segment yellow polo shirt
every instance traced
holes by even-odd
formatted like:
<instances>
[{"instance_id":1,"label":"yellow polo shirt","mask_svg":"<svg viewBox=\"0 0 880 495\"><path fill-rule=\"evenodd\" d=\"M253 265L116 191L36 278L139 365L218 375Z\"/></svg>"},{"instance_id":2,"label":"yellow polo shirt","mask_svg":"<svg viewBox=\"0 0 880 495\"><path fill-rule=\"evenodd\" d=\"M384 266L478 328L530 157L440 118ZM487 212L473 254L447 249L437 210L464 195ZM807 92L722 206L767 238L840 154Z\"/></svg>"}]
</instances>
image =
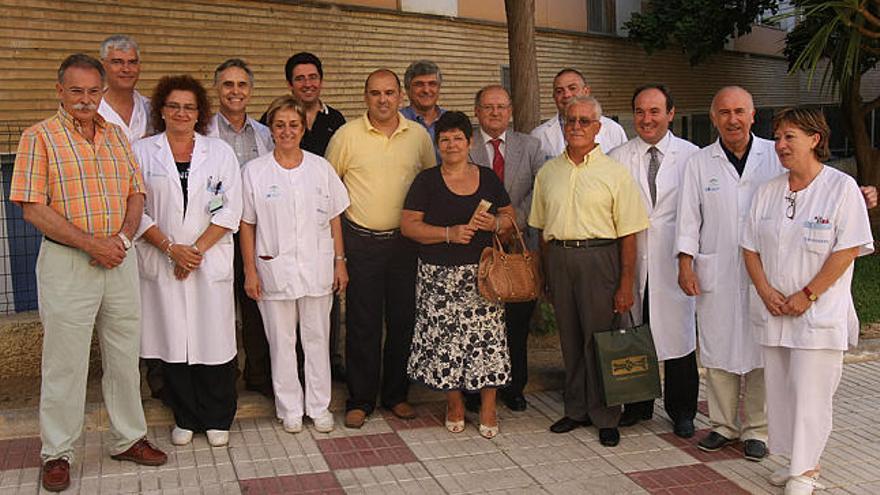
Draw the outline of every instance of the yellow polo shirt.
<instances>
[{"instance_id":1,"label":"yellow polo shirt","mask_svg":"<svg viewBox=\"0 0 880 495\"><path fill-rule=\"evenodd\" d=\"M389 138L370 123L366 114L342 126L333 136L329 143L325 157L332 165L348 190L351 203L345 213L352 222L370 229L382 231L398 228L404 199L415 176L422 170L436 165L433 145L429 134L420 124L410 121L398 113L399 125Z\"/></svg>"},{"instance_id":2,"label":"yellow polo shirt","mask_svg":"<svg viewBox=\"0 0 880 495\"><path fill-rule=\"evenodd\" d=\"M569 157L567 151L545 163L539 171L535 179L529 225L542 231L545 240L579 240L597 238L615 239L644 230L649 226L648 216L637 186L630 173L624 166L605 155L597 145L580 163L574 163Z\"/></svg>"}]
</instances>

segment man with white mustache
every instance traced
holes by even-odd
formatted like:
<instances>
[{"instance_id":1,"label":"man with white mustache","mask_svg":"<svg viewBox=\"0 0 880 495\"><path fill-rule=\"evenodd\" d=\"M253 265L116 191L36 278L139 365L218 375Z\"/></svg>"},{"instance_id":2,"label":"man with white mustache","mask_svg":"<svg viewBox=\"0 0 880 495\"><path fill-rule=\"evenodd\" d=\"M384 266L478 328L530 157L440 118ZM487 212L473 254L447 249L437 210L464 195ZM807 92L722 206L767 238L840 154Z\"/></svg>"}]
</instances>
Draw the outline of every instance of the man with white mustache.
<instances>
[{"instance_id":1,"label":"man with white mustache","mask_svg":"<svg viewBox=\"0 0 880 495\"><path fill-rule=\"evenodd\" d=\"M221 139L231 146L241 167L248 162L273 150L274 146L269 129L247 115L247 106L250 100L254 85L253 73L244 60L232 58L220 64L214 71L214 84L219 104L219 112L212 117L207 135ZM244 292L244 272L239 245L239 233L234 235L234 281L235 297L240 309L242 337L245 360L243 375L246 389L258 392L269 398L274 398L272 383L269 348L260 312L255 301Z\"/></svg>"},{"instance_id":2,"label":"man with white mustache","mask_svg":"<svg viewBox=\"0 0 880 495\"><path fill-rule=\"evenodd\" d=\"M106 73L99 61L87 55L77 53L66 58L59 67L56 88L60 106L56 114L22 132L10 186L9 200L21 206L24 218L44 235L36 268L40 315L43 331L40 406L42 485L48 491L62 491L70 485L70 466L82 428L92 332L97 331L103 356L103 395L110 420L110 451L112 458L153 466L164 464L168 457L145 440L147 429L141 401L138 362L141 333L137 257L128 254L142 217L145 195L144 181L124 131L97 114Z\"/></svg>"},{"instance_id":3,"label":"man with white mustache","mask_svg":"<svg viewBox=\"0 0 880 495\"><path fill-rule=\"evenodd\" d=\"M141 69L139 47L133 38L123 35L114 35L105 39L100 45L100 55L106 74L106 87L98 111L105 120L121 127L131 143L150 134L150 100L135 89Z\"/></svg>"}]
</instances>

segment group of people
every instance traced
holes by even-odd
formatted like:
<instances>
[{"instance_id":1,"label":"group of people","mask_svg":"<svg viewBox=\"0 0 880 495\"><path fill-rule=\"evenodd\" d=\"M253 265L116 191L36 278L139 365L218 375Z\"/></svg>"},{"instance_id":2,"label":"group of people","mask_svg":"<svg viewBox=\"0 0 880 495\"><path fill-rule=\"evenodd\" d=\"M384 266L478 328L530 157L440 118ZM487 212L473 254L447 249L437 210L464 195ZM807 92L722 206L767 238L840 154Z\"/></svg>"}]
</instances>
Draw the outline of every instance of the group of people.
<instances>
[{"instance_id":1,"label":"group of people","mask_svg":"<svg viewBox=\"0 0 880 495\"><path fill-rule=\"evenodd\" d=\"M758 461L770 450L790 457L792 464L769 479L792 493L810 493L818 486L819 458L831 429L831 399L841 376L842 352L857 339L858 325L849 291L854 257L874 251L866 207L876 206L876 191L827 166L829 128L818 110L785 109L774 120L775 143L752 135L755 108L748 91L733 85L716 92L709 113L720 139L702 150L671 133L674 99L662 84L637 87L632 98L635 139L605 115L581 72L567 67L554 77L553 96L559 113L527 135L511 130L512 98L501 85L487 85L474 96L475 129L468 115L438 106L443 74L435 63L420 59L409 66L402 82L389 68L372 71L364 83L365 114L350 122L320 99L324 66L311 52L296 53L284 65L291 94L274 100L258 122L247 114L255 76L243 60L232 58L218 65L213 78L219 112L212 114L208 91L190 75L162 77L149 99L134 90L141 70L139 47L129 36L110 36L100 46L100 60L78 53L63 60L58 72L59 111L22 133L9 196L45 236L36 267L44 338L40 416L44 488L56 491L68 487L73 446L81 431L89 348L93 327L98 331L104 366L102 388L111 423L112 457L150 465L163 464L167 456L148 442L139 392L138 356L146 361L149 388L174 411L173 445L185 445L203 431L212 446L226 446L237 405L236 304L241 312L245 386L274 398L276 415L287 433L301 432L306 415L319 433L335 429L330 403L331 374L344 375L348 388L344 426L361 428L378 403L403 420L417 417L406 397L411 380L447 394L446 428L454 434L466 430L466 410L478 413L478 434L491 439L499 433L495 397L513 411L526 410L527 336L535 302L498 304L481 297L476 286L481 250L520 231L542 255L548 294L556 313L565 370L564 416L549 427L555 434L594 424L605 447L619 444L619 429L653 417L653 401L608 407L603 401L592 336L623 320L649 324L665 372L664 406L677 436L692 437L698 397L697 338L706 375L712 431L698 446L712 452L740 438L747 459ZM343 293L347 312L343 371L338 342L339 301ZM744 422L739 421L739 395L744 384ZM411 104L400 111L404 92Z\"/></svg>"}]
</instances>

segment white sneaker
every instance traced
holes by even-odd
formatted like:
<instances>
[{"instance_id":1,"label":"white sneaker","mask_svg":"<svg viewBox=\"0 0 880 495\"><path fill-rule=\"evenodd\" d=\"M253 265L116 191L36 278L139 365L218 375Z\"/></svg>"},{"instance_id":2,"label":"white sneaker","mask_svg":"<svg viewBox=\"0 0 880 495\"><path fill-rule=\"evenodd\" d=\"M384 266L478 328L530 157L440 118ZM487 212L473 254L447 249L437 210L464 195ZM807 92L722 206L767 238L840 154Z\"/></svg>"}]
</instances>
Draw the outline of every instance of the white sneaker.
<instances>
[{"instance_id":1,"label":"white sneaker","mask_svg":"<svg viewBox=\"0 0 880 495\"><path fill-rule=\"evenodd\" d=\"M769 476L768 481L771 485L780 487L785 486L790 477L790 468L786 466L776 470Z\"/></svg>"},{"instance_id":2,"label":"white sneaker","mask_svg":"<svg viewBox=\"0 0 880 495\"><path fill-rule=\"evenodd\" d=\"M188 444L192 441L193 435L193 431L181 428L175 425L171 433L171 440L173 445L179 446L183 446Z\"/></svg>"},{"instance_id":3,"label":"white sneaker","mask_svg":"<svg viewBox=\"0 0 880 495\"><path fill-rule=\"evenodd\" d=\"M283 421L283 428L285 432L294 434L299 433L303 430L302 418L291 421Z\"/></svg>"},{"instance_id":4,"label":"white sneaker","mask_svg":"<svg viewBox=\"0 0 880 495\"><path fill-rule=\"evenodd\" d=\"M334 418L333 414L329 410L325 410L325 411L316 417L312 417L316 431L323 433L328 433L334 430L335 425L334 422Z\"/></svg>"},{"instance_id":5,"label":"white sneaker","mask_svg":"<svg viewBox=\"0 0 880 495\"><path fill-rule=\"evenodd\" d=\"M205 432L209 443L213 447L217 447L226 446L229 441L229 432L225 430L216 430L210 429Z\"/></svg>"},{"instance_id":6,"label":"white sneaker","mask_svg":"<svg viewBox=\"0 0 880 495\"><path fill-rule=\"evenodd\" d=\"M785 486L784 495L810 495L816 490L821 490L825 488L822 484L818 483L817 479L807 476L800 475L796 476L790 477Z\"/></svg>"}]
</instances>

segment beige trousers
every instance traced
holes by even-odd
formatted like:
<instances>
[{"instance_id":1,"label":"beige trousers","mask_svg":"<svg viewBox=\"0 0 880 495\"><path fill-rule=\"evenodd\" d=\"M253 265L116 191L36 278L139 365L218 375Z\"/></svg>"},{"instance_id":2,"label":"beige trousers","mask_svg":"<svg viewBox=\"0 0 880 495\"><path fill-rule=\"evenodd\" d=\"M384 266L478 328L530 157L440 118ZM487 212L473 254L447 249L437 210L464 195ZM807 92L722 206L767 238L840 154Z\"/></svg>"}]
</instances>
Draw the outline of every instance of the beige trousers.
<instances>
[{"instance_id":1,"label":"beige trousers","mask_svg":"<svg viewBox=\"0 0 880 495\"><path fill-rule=\"evenodd\" d=\"M110 270L89 264L90 257L82 251L44 240L41 246L36 268L40 316L44 331L40 407L41 455L44 461L63 457L72 461L74 446L82 431L90 349L93 329L97 329L101 350L103 371L102 386L103 399L110 419L111 455L123 452L146 434L146 424L141 401L138 362L140 346L140 301L136 255L131 251L120 266Z\"/></svg>"},{"instance_id":2,"label":"beige trousers","mask_svg":"<svg viewBox=\"0 0 880 495\"><path fill-rule=\"evenodd\" d=\"M764 370L760 367L742 375L728 372L721 369L707 368L706 379L710 423L714 431L729 439L753 440L767 441L767 421L765 395ZM738 413L739 400L741 393L743 398L743 421L741 422Z\"/></svg>"}]
</instances>

